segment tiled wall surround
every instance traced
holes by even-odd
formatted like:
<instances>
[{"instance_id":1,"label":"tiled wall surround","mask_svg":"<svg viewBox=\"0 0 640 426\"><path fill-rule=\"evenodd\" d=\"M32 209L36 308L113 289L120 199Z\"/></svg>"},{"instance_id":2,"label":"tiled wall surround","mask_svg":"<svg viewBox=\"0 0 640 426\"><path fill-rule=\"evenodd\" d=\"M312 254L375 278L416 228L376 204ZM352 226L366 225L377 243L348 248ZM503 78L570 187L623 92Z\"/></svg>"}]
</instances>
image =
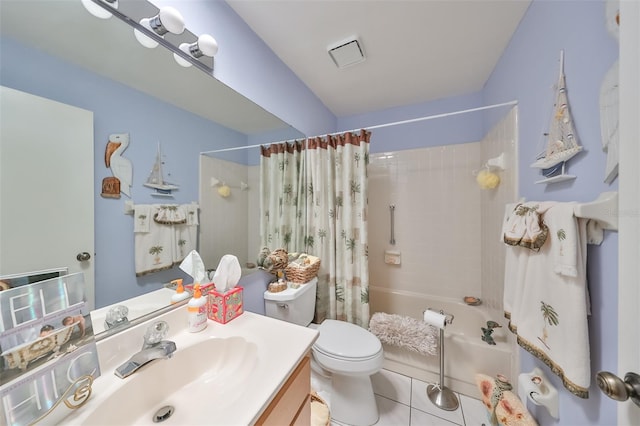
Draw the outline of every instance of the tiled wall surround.
<instances>
[{"instance_id":1,"label":"tiled wall surround","mask_svg":"<svg viewBox=\"0 0 640 426\"><path fill-rule=\"evenodd\" d=\"M371 285L398 290L458 299L470 295L482 297L490 308L499 309L502 303L504 248L499 240L499 230L503 215L505 203L515 201L517 188L516 157L516 111L514 107L480 142L371 154L369 173L369 257ZM476 183L475 174L489 158L496 156L505 152L506 170L498 172L502 181L495 190L481 190ZM401 264L397 266L384 264L384 250L393 250L401 252ZM395 205L395 245L390 245L390 205Z\"/></svg>"},{"instance_id":2,"label":"tiled wall surround","mask_svg":"<svg viewBox=\"0 0 640 426\"><path fill-rule=\"evenodd\" d=\"M481 200L481 287L481 293L484 304L498 316L502 317L505 246L500 237L501 226L505 205L514 202L518 199L517 164L517 107L513 107L506 116L490 130L480 143L481 151L481 158L485 161L504 153L506 166L505 170L498 172L501 179L500 185L492 190L480 190Z\"/></svg>"},{"instance_id":3,"label":"tiled wall surround","mask_svg":"<svg viewBox=\"0 0 640 426\"><path fill-rule=\"evenodd\" d=\"M248 261L255 262L257 251L248 256L248 229L250 206L249 197L258 193L258 186L248 182L248 166L237 163L201 155L200 160L200 209L199 250L206 268L209 269L216 268L222 256L226 254L233 254L238 257L241 265ZM218 193L218 187L211 187L211 178L215 178L225 183L231 187L231 195L225 198L221 197ZM249 183L249 190L244 191L240 190L240 182Z\"/></svg>"},{"instance_id":4,"label":"tiled wall surround","mask_svg":"<svg viewBox=\"0 0 640 426\"><path fill-rule=\"evenodd\" d=\"M480 143L469 143L392 152L372 155L370 161L369 176L370 180L369 197L369 260L371 285L392 289L459 299L464 295L481 295L481 269L480 252L481 244L480 191L475 184L475 179L472 172L480 167ZM397 266L383 263L385 250L394 250L401 252L401 264ZM390 205L395 205L395 245L390 245Z\"/></svg>"}]
</instances>

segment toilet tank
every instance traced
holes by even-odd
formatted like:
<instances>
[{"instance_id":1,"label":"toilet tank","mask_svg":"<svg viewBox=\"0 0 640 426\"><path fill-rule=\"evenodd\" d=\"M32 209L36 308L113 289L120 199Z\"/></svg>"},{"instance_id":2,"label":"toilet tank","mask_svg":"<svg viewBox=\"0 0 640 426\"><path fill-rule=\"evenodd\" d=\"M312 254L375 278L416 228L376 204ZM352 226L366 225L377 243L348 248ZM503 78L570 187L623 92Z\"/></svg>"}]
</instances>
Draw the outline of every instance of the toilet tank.
<instances>
[{"instance_id":1,"label":"toilet tank","mask_svg":"<svg viewBox=\"0 0 640 426\"><path fill-rule=\"evenodd\" d=\"M266 316L305 326L309 325L313 319L314 315L316 296L317 278L314 279L305 284L301 284L299 288L288 288L281 292L273 293L268 291L264 292L265 306Z\"/></svg>"}]
</instances>

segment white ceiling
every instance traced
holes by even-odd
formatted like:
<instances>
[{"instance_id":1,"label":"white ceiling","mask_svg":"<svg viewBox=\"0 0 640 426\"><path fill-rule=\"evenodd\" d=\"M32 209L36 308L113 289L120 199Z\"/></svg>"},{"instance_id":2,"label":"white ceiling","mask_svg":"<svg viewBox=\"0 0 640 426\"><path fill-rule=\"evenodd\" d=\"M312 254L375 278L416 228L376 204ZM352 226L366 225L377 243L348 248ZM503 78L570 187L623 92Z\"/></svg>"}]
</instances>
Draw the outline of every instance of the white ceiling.
<instances>
[{"instance_id":1,"label":"white ceiling","mask_svg":"<svg viewBox=\"0 0 640 426\"><path fill-rule=\"evenodd\" d=\"M251 28L336 116L345 116L476 92L482 89L529 5L531 0L255 0L226 0L230 5ZM327 52L327 47L355 35L360 38L366 57L366 61L341 69L336 67Z\"/></svg>"},{"instance_id":2,"label":"white ceiling","mask_svg":"<svg viewBox=\"0 0 640 426\"><path fill-rule=\"evenodd\" d=\"M340 117L472 93L481 90L529 5L529 0L229 0L229 4L336 116ZM193 68L176 67L173 58L161 49L144 49L136 42L129 27L116 19L100 20L88 14L78 1L25 0L0 0L0 32L54 55L65 59L243 133L254 134L281 128L286 124L226 86ZM359 36L367 59L363 62L341 70L336 67L327 52L327 47L354 35ZM140 0L120 0L120 7L139 5ZM175 84L198 81L196 85ZM124 57L128 66L121 66Z\"/></svg>"}]
</instances>

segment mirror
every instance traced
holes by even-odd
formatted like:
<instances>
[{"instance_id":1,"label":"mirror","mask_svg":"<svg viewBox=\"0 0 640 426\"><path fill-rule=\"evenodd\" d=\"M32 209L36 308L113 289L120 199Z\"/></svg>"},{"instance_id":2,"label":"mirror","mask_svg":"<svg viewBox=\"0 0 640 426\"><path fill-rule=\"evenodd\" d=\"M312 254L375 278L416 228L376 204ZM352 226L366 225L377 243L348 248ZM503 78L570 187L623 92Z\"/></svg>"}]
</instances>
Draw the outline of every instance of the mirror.
<instances>
[{"instance_id":1,"label":"mirror","mask_svg":"<svg viewBox=\"0 0 640 426\"><path fill-rule=\"evenodd\" d=\"M248 139L271 141L270 135L293 131L287 124L196 67L186 68L178 66L166 48L146 49L138 44L129 25L114 17L105 21L94 17L85 10L80 1L15 1L0 2L0 57L3 67L0 84L94 112L94 160L95 254L90 261L95 265L95 307L100 308L161 290L164 283L181 276L177 268L136 278L133 263L132 217L124 214L125 196L117 200L100 197L100 182L111 173L104 165L104 151L109 133L131 132L131 143L126 152L134 163L134 182L131 201L142 204L166 202L185 204L198 200L198 158L200 152L247 144ZM173 198L167 201L155 199L141 185L152 165L159 139L166 158L181 186ZM136 7L151 16L157 8L148 2L136 0L119 0L120 10ZM36 266L12 270L12 265L0 264L0 275L44 269ZM43 185L42 192L52 191L51 186ZM68 267L75 259L56 267ZM38 199L40 194L32 192L31 197ZM227 244L218 240L220 246Z\"/></svg>"}]
</instances>

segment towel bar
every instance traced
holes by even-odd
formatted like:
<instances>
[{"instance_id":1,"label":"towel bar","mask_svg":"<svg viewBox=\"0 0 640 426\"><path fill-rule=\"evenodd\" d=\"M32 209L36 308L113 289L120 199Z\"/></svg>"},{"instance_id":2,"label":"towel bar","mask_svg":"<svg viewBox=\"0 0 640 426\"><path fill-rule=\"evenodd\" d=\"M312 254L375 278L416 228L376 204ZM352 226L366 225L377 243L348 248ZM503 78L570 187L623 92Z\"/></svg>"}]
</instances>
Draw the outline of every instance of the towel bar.
<instances>
[{"instance_id":1,"label":"towel bar","mask_svg":"<svg viewBox=\"0 0 640 426\"><path fill-rule=\"evenodd\" d=\"M603 229L618 231L618 191L612 191L610 192L604 192L599 195L597 199L591 202L577 204L574 210L574 215L577 217L595 220L600 223Z\"/></svg>"}]
</instances>

